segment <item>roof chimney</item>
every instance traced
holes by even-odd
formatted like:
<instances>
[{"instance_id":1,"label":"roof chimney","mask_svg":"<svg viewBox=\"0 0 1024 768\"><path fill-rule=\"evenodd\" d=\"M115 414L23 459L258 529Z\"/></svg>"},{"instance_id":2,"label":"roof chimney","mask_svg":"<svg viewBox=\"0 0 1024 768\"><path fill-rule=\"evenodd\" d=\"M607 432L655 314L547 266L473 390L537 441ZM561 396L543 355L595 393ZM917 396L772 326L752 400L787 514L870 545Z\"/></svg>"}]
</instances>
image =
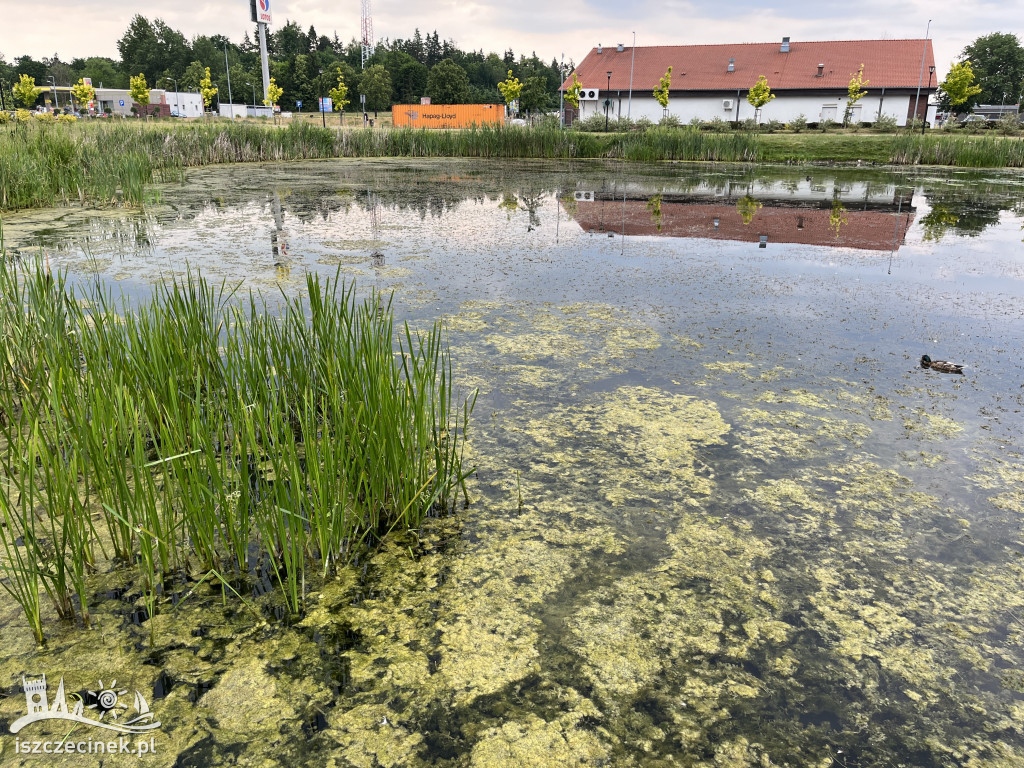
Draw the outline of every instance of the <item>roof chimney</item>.
<instances>
[{"instance_id":1,"label":"roof chimney","mask_svg":"<svg viewBox=\"0 0 1024 768\"><path fill-rule=\"evenodd\" d=\"M621 43L620 42L617 46L617 51L619 52L623 52L624 50L624 45Z\"/></svg>"},{"instance_id":2,"label":"roof chimney","mask_svg":"<svg viewBox=\"0 0 1024 768\"><path fill-rule=\"evenodd\" d=\"M780 51L782 53L788 53L790 50L790 37L783 37L781 46Z\"/></svg>"},{"instance_id":3,"label":"roof chimney","mask_svg":"<svg viewBox=\"0 0 1024 768\"><path fill-rule=\"evenodd\" d=\"M729 72L734 72L735 70L735 58L730 58L727 70Z\"/></svg>"},{"instance_id":4,"label":"roof chimney","mask_svg":"<svg viewBox=\"0 0 1024 768\"><path fill-rule=\"evenodd\" d=\"M602 45L599 43L597 46L596 52L597 54L601 54L603 49L602 50Z\"/></svg>"},{"instance_id":5,"label":"roof chimney","mask_svg":"<svg viewBox=\"0 0 1024 768\"><path fill-rule=\"evenodd\" d=\"M814 76L818 77L822 77L823 75L824 63L819 63L818 66L818 70L816 75Z\"/></svg>"}]
</instances>

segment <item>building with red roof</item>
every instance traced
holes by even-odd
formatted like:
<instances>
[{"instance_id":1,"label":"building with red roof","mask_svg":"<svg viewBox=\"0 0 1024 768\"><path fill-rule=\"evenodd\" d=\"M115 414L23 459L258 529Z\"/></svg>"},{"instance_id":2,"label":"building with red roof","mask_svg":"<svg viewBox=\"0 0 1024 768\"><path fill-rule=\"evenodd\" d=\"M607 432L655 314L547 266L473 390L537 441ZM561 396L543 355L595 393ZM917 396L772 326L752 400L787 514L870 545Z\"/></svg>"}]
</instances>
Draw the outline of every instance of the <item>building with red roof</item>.
<instances>
[{"instance_id":1,"label":"building with red roof","mask_svg":"<svg viewBox=\"0 0 1024 768\"><path fill-rule=\"evenodd\" d=\"M802 114L808 122L843 121L851 77L863 67L864 95L852 108L851 122L873 122L880 115L892 116L900 126L917 116L925 119L930 96L938 89L931 40L792 41L785 37L781 43L757 43L639 47L619 46L593 48L574 71L584 90L580 103L579 117L608 114L611 119L646 117L656 122L669 113L685 123L693 119L739 121L755 117L754 107L746 101L750 89L763 74L775 98L762 108L758 121L788 122ZM672 69L668 108L664 111L652 94L670 65ZM572 84L571 75L562 86L564 91Z\"/></svg>"}]
</instances>

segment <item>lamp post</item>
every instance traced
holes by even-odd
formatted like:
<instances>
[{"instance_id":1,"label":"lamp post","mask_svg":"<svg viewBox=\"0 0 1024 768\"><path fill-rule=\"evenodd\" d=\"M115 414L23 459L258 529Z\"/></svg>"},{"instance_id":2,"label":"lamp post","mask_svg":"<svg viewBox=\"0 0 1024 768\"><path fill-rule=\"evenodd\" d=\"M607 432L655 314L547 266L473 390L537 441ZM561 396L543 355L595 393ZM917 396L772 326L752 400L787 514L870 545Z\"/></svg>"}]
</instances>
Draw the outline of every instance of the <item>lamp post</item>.
<instances>
[{"instance_id":1,"label":"lamp post","mask_svg":"<svg viewBox=\"0 0 1024 768\"><path fill-rule=\"evenodd\" d=\"M323 127L326 128L326 120L322 92L323 86L322 77L323 71L321 67L319 70L318 85L318 91L319 101L318 106L320 110L322 118Z\"/></svg>"},{"instance_id":2,"label":"lamp post","mask_svg":"<svg viewBox=\"0 0 1024 768\"><path fill-rule=\"evenodd\" d=\"M608 127L610 107L610 78L612 74L612 71L607 71L607 94L605 102L606 110L606 119L605 132L608 132Z\"/></svg>"},{"instance_id":3,"label":"lamp post","mask_svg":"<svg viewBox=\"0 0 1024 768\"><path fill-rule=\"evenodd\" d=\"M255 114L256 107L257 105L256 101L256 97L255 86L251 83L247 83L252 89L253 94L253 98L254 116Z\"/></svg>"},{"instance_id":4,"label":"lamp post","mask_svg":"<svg viewBox=\"0 0 1024 768\"><path fill-rule=\"evenodd\" d=\"M179 113L180 117L180 106L178 94L178 87L176 78L171 77L172 81L174 82L174 86L175 90L174 93L174 97L175 111Z\"/></svg>"},{"instance_id":5,"label":"lamp post","mask_svg":"<svg viewBox=\"0 0 1024 768\"><path fill-rule=\"evenodd\" d=\"M55 81L55 77L51 75L47 77L50 80L54 99L54 107L55 109L60 105L58 105L56 88Z\"/></svg>"},{"instance_id":6,"label":"lamp post","mask_svg":"<svg viewBox=\"0 0 1024 768\"><path fill-rule=\"evenodd\" d=\"M922 121L921 135L924 136L925 130L925 125L927 121L928 104L930 100L930 86L935 70L935 66L929 66L929 76L928 85L926 89L926 107L924 119Z\"/></svg>"}]
</instances>

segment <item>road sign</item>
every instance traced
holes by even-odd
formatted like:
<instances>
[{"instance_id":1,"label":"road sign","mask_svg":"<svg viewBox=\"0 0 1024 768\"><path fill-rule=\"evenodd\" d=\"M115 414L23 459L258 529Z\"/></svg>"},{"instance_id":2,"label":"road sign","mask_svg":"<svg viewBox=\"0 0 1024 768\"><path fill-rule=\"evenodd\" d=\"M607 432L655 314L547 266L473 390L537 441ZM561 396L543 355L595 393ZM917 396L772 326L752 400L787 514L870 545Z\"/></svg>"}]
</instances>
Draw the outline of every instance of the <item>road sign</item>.
<instances>
[{"instance_id":1,"label":"road sign","mask_svg":"<svg viewBox=\"0 0 1024 768\"><path fill-rule=\"evenodd\" d=\"M123 107L125 106L125 102L122 98L120 101L119 99L119 106Z\"/></svg>"},{"instance_id":2,"label":"road sign","mask_svg":"<svg viewBox=\"0 0 1024 768\"><path fill-rule=\"evenodd\" d=\"M332 110L332 99L329 97L320 97L320 112L328 112Z\"/></svg>"},{"instance_id":3,"label":"road sign","mask_svg":"<svg viewBox=\"0 0 1024 768\"><path fill-rule=\"evenodd\" d=\"M92 83L91 78L87 77L83 77L85 78L82 78L84 85L91 87Z\"/></svg>"},{"instance_id":4,"label":"road sign","mask_svg":"<svg viewBox=\"0 0 1024 768\"><path fill-rule=\"evenodd\" d=\"M297 100L296 103L296 107L300 109L301 109L303 103L301 100Z\"/></svg>"},{"instance_id":5,"label":"road sign","mask_svg":"<svg viewBox=\"0 0 1024 768\"><path fill-rule=\"evenodd\" d=\"M258 15L257 19L258 23L262 23L268 25L272 23L271 11L270 6L271 5L270 0L258 0Z\"/></svg>"},{"instance_id":6,"label":"road sign","mask_svg":"<svg viewBox=\"0 0 1024 768\"><path fill-rule=\"evenodd\" d=\"M365 104L366 100L366 95L364 94L360 94L360 100L361 104Z\"/></svg>"}]
</instances>

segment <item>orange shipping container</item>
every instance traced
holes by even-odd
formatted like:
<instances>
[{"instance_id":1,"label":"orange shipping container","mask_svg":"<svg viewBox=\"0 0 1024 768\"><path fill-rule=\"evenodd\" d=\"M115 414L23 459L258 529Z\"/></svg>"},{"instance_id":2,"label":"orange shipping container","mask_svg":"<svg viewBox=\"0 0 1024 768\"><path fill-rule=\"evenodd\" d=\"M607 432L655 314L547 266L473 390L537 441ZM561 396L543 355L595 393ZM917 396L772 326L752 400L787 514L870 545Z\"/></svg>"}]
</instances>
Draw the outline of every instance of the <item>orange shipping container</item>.
<instances>
[{"instance_id":1,"label":"orange shipping container","mask_svg":"<svg viewBox=\"0 0 1024 768\"><path fill-rule=\"evenodd\" d=\"M392 107L393 125L429 128L466 128L472 125L499 124L503 123L504 111L503 106L494 104L472 105L396 105Z\"/></svg>"}]
</instances>

